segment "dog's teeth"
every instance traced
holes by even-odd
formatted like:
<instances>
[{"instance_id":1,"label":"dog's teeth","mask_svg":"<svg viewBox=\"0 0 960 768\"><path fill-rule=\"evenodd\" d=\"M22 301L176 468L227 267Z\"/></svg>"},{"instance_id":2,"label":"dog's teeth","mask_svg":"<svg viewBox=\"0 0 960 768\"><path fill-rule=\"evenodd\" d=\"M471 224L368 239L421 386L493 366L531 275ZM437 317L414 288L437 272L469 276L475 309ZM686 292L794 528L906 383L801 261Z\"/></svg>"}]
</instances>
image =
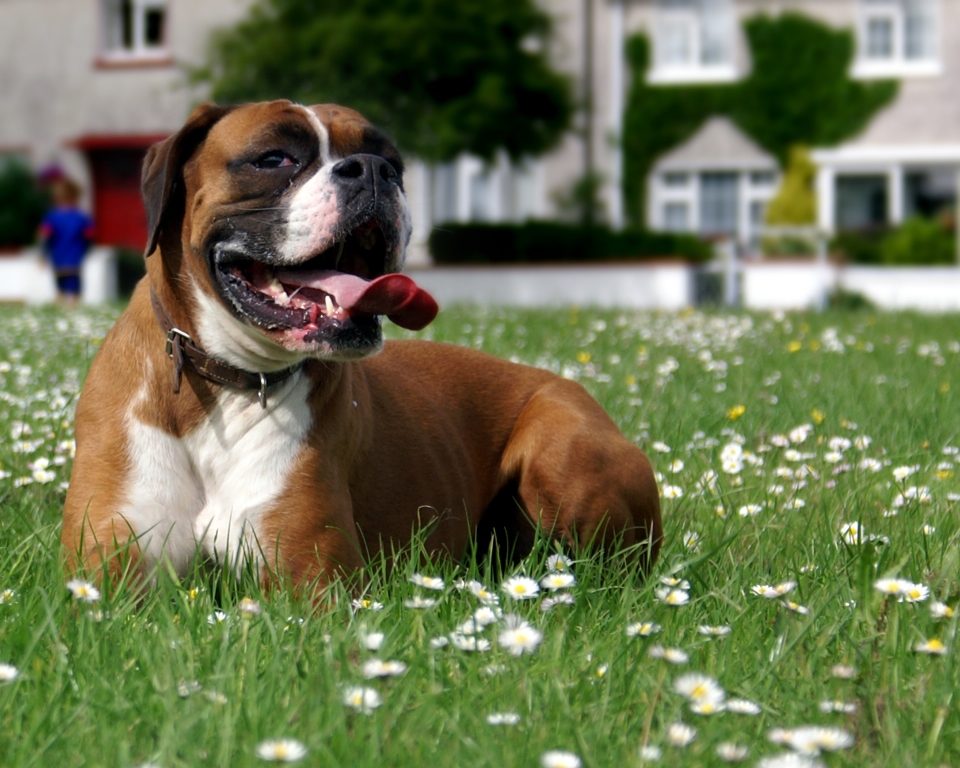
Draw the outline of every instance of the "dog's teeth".
<instances>
[{"instance_id":1,"label":"dog's teeth","mask_svg":"<svg viewBox=\"0 0 960 768\"><path fill-rule=\"evenodd\" d=\"M325 295L325 307L327 316L332 316L335 312L335 307L332 299L330 295Z\"/></svg>"}]
</instances>

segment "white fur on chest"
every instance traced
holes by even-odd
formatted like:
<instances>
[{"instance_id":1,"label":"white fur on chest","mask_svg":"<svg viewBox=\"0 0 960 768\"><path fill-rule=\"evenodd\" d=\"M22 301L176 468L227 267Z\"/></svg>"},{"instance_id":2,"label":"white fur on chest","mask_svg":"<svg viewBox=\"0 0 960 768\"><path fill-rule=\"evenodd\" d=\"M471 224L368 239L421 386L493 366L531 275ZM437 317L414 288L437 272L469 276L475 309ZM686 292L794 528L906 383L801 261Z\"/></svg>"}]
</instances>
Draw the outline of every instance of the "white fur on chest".
<instances>
[{"instance_id":1,"label":"white fur on chest","mask_svg":"<svg viewBox=\"0 0 960 768\"><path fill-rule=\"evenodd\" d=\"M130 417L128 423L131 464L126 507L123 514L135 532L151 566L163 555L179 573L186 569L200 544L203 551L225 565L239 567L251 557L258 562L272 556L275 543L262 539L260 526L264 514L282 494L311 425L311 414L307 400L311 381L299 372L269 395L267 410L260 408L256 392L224 389L211 413L189 434L181 439Z\"/></svg>"}]
</instances>

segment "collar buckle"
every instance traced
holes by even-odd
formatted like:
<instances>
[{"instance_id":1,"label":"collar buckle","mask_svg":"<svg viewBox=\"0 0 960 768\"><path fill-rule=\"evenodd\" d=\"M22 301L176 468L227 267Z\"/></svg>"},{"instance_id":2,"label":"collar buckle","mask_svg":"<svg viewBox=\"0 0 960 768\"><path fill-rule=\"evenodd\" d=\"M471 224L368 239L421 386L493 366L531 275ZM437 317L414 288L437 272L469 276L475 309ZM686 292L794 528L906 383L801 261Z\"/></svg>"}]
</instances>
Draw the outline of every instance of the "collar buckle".
<instances>
[{"instance_id":1,"label":"collar buckle","mask_svg":"<svg viewBox=\"0 0 960 768\"><path fill-rule=\"evenodd\" d=\"M168 357L173 358L173 348L177 337L181 337L183 343L192 342L190 335L176 327L172 327L166 334L165 352Z\"/></svg>"}]
</instances>

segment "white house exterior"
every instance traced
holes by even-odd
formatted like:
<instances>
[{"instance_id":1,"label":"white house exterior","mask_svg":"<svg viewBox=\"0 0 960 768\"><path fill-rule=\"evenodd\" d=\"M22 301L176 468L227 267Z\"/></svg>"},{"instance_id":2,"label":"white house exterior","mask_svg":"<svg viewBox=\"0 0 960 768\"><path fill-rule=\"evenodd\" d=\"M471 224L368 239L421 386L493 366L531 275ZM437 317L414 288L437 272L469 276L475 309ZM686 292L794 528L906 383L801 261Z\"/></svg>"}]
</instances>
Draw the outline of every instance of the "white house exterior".
<instances>
[{"instance_id":1,"label":"white house exterior","mask_svg":"<svg viewBox=\"0 0 960 768\"><path fill-rule=\"evenodd\" d=\"M757 228L763 225L767 205L775 192L780 180L780 170L775 158L763 150L726 117L716 116L709 119L694 136L661 158L655 165L648 180L648 222L652 229L676 232L694 232L717 238L732 238L746 245L754 239Z\"/></svg>"},{"instance_id":2,"label":"white house exterior","mask_svg":"<svg viewBox=\"0 0 960 768\"><path fill-rule=\"evenodd\" d=\"M426 263L425 243L432 227L447 221L510 221L571 216L564 202L589 166L600 176L603 216L615 227L623 226L621 128L629 75L623 53L624 41L638 31L651 38L652 65L646 77L652 85L732 82L749 75L751 64L742 21L758 13L802 12L835 27L855 30L859 53L850 73L855 77L899 77L902 85L896 101L877 115L862 135L841 146L819 150L820 225L831 230L858 217L898 222L916 210L955 204L960 143L960 0L539 0L555 21L556 34L549 55L557 68L571 75L582 103L590 95L592 115L579 114L575 126L552 152L514 167L503 158L488 166L469 156L437 169L412 162L406 183L415 221L411 263ZM93 192L89 201L103 232L102 242L133 244L144 225L136 202L137 165L147 145L177 129L204 92L188 85L184 66L201 63L211 31L234 23L246 13L253 0L0 0L0 155L24 155L37 168L56 162ZM768 196L765 186L751 183L776 169L752 167L756 152L722 158L723 168L689 167L690 174L736 174L738 237L749 235L750 216ZM689 203L687 229L700 232L700 199L659 186L669 158L661 158L660 179L647 180L662 204L647 211L651 226L674 228L677 223L663 207L668 201Z\"/></svg>"}]
</instances>

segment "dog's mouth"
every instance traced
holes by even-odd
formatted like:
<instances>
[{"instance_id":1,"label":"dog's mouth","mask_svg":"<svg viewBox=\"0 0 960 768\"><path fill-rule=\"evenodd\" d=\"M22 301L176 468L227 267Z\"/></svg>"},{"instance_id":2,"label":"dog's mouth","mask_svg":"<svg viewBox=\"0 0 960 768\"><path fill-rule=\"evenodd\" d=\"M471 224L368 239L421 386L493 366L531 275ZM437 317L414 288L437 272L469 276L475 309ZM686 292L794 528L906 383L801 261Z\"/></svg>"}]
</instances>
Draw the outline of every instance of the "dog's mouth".
<instances>
[{"instance_id":1,"label":"dog's mouth","mask_svg":"<svg viewBox=\"0 0 960 768\"><path fill-rule=\"evenodd\" d=\"M388 247L384 232L372 219L352 229L318 255L298 264L272 264L248 257L225 254L215 260L217 276L227 299L255 324L267 330L292 330L298 340L308 342L352 326L376 321L376 316L385 315L400 326L413 330L420 330L433 320L438 310L436 302L408 276L385 272Z\"/></svg>"}]
</instances>

